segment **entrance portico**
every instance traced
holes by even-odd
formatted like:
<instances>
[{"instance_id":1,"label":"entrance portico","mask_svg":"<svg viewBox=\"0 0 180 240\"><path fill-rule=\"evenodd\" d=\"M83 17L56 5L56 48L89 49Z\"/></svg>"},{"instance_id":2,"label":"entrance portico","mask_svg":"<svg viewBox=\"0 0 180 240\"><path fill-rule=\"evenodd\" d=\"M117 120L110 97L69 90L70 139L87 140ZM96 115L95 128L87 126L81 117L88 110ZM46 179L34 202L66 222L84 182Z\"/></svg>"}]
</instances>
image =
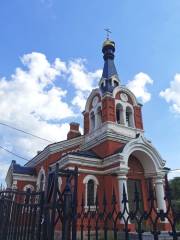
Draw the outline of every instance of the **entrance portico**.
<instances>
[{"instance_id":1,"label":"entrance portico","mask_svg":"<svg viewBox=\"0 0 180 240\"><path fill-rule=\"evenodd\" d=\"M132 187L132 182L136 182L138 189L140 195L142 195L142 207L147 210L147 188L148 190L147 181L148 179L152 179L152 183L154 184L156 193L157 203L157 209L166 211L166 203L164 199L164 179L166 172L164 169L165 162L157 151L152 144L148 141L146 139L143 135L140 135L135 139L126 144L121 154L124 165L122 171L121 168L117 177L118 181L119 190L119 194L120 208L122 205L122 201L123 185L124 185L127 193L127 197L130 205L133 200L132 197L135 195L131 192L135 190ZM128 171L123 171L125 167ZM131 206L128 206L128 209L131 208Z\"/></svg>"}]
</instances>

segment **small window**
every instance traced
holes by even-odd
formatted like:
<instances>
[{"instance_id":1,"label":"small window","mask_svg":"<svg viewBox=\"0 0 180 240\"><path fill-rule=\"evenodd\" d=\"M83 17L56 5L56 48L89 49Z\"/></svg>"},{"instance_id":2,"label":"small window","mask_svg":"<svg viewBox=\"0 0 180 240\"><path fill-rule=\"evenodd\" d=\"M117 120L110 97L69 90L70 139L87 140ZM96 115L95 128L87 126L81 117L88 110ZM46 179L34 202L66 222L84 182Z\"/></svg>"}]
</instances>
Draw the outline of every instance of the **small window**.
<instances>
[{"instance_id":1,"label":"small window","mask_svg":"<svg viewBox=\"0 0 180 240\"><path fill-rule=\"evenodd\" d=\"M133 122L133 118L132 109L129 107L127 107L126 110L126 125L130 127L133 127L134 126Z\"/></svg>"},{"instance_id":2,"label":"small window","mask_svg":"<svg viewBox=\"0 0 180 240\"><path fill-rule=\"evenodd\" d=\"M123 108L121 104L117 104L116 107L116 120L118 124L124 124L123 113Z\"/></svg>"},{"instance_id":3,"label":"small window","mask_svg":"<svg viewBox=\"0 0 180 240\"><path fill-rule=\"evenodd\" d=\"M99 184L98 180L95 176L91 175L87 175L84 179L83 182L85 185L85 209L94 209L95 207L96 202L94 201L96 201L97 189Z\"/></svg>"},{"instance_id":4,"label":"small window","mask_svg":"<svg viewBox=\"0 0 180 240\"><path fill-rule=\"evenodd\" d=\"M97 112L96 118L97 116L96 124L96 128L100 127L100 126L102 122L102 114L101 107L98 107Z\"/></svg>"},{"instance_id":5,"label":"small window","mask_svg":"<svg viewBox=\"0 0 180 240\"><path fill-rule=\"evenodd\" d=\"M87 186L87 205L90 206L94 206L95 204L95 191L94 187L95 187L94 185L94 181L93 180L89 180Z\"/></svg>"},{"instance_id":6,"label":"small window","mask_svg":"<svg viewBox=\"0 0 180 240\"><path fill-rule=\"evenodd\" d=\"M40 180L39 191L43 191L44 189L44 174L41 174Z\"/></svg>"},{"instance_id":7,"label":"small window","mask_svg":"<svg viewBox=\"0 0 180 240\"><path fill-rule=\"evenodd\" d=\"M114 80L114 87L120 86L119 85L118 81Z\"/></svg>"},{"instance_id":8,"label":"small window","mask_svg":"<svg viewBox=\"0 0 180 240\"><path fill-rule=\"evenodd\" d=\"M94 112L92 112L90 117L91 119L90 124L91 122L91 129L92 131L95 127L95 117Z\"/></svg>"}]
</instances>

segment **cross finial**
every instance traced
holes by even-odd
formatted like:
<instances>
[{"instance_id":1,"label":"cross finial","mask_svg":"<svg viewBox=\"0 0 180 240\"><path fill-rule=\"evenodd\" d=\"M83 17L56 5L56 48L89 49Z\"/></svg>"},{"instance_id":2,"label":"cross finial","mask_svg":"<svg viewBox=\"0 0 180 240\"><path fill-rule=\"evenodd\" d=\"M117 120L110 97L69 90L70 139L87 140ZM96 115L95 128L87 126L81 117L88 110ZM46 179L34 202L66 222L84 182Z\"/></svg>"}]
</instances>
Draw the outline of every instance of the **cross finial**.
<instances>
[{"instance_id":1,"label":"cross finial","mask_svg":"<svg viewBox=\"0 0 180 240\"><path fill-rule=\"evenodd\" d=\"M107 31L106 32L107 36L107 40L109 40L109 35L112 33L109 28L107 28L103 30Z\"/></svg>"}]
</instances>

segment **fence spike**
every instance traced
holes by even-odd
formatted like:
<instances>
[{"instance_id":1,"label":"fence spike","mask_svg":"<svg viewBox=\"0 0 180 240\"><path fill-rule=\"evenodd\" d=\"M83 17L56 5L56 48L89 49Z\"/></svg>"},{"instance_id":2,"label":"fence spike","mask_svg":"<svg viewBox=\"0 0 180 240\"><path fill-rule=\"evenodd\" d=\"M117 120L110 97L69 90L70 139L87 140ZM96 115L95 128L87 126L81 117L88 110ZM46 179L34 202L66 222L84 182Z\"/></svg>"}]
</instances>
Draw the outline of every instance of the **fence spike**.
<instances>
[{"instance_id":1,"label":"fence spike","mask_svg":"<svg viewBox=\"0 0 180 240\"><path fill-rule=\"evenodd\" d=\"M99 203L98 194L96 194L95 204L96 208L97 209L99 205Z\"/></svg>"},{"instance_id":2,"label":"fence spike","mask_svg":"<svg viewBox=\"0 0 180 240\"><path fill-rule=\"evenodd\" d=\"M139 208L140 199L139 192L137 187L137 183L135 181L134 188L135 186L134 197L134 201L136 206L136 210L140 209Z\"/></svg>"},{"instance_id":3,"label":"fence spike","mask_svg":"<svg viewBox=\"0 0 180 240\"><path fill-rule=\"evenodd\" d=\"M116 198L116 196L115 191L113 186L113 188L112 201L111 200L112 205L115 205L117 203Z\"/></svg>"},{"instance_id":4,"label":"fence spike","mask_svg":"<svg viewBox=\"0 0 180 240\"><path fill-rule=\"evenodd\" d=\"M128 202L127 198L126 187L125 189L125 184L123 182L123 196L122 203L126 204Z\"/></svg>"},{"instance_id":5,"label":"fence spike","mask_svg":"<svg viewBox=\"0 0 180 240\"><path fill-rule=\"evenodd\" d=\"M107 203L105 190L104 189L103 200L103 206L106 207Z\"/></svg>"}]
</instances>

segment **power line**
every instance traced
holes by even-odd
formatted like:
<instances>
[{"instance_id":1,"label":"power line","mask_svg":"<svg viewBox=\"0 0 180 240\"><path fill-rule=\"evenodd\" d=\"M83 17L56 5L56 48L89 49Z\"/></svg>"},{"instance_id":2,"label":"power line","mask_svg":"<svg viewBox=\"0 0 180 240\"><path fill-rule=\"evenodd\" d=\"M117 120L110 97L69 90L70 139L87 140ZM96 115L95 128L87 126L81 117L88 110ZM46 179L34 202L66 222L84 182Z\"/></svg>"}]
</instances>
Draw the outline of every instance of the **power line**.
<instances>
[{"instance_id":1,"label":"power line","mask_svg":"<svg viewBox=\"0 0 180 240\"><path fill-rule=\"evenodd\" d=\"M12 126L8 124L0 122L0 125L2 125L17 131L21 132L25 134L27 134L34 137L44 141L46 141L50 143L54 143L53 142L45 138L43 138L39 136L33 134L20 129Z\"/></svg>"},{"instance_id":2,"label":"power line","mask_svg":"<svg viewBox=\"0 0 180 240\"><path fill-rule=\"evenodd\" d=\"M0 145L0 148L9 153L10 154L11 154L26 161L29 161L29 159L27 159L9 150L5 148Z\"/></svg>"}]
</instances>

